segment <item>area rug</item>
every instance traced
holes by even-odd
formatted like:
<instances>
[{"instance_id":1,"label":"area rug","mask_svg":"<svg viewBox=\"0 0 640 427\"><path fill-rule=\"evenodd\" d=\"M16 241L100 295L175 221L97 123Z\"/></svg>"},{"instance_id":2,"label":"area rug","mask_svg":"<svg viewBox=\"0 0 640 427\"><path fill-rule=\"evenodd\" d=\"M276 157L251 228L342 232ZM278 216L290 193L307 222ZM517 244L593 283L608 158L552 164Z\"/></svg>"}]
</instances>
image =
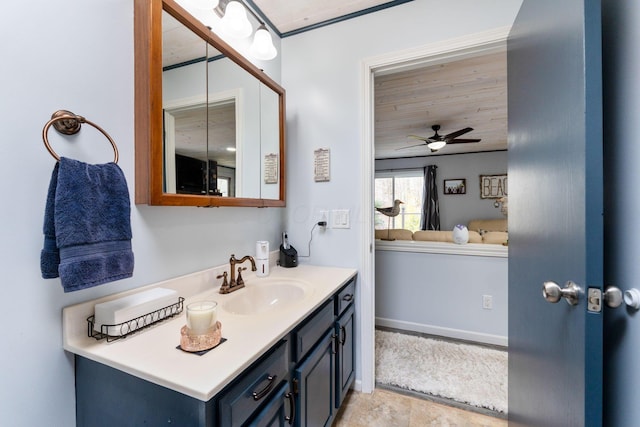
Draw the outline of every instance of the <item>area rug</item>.
<instances>
[{"instance_id":1,"label":"area rug","mask_svg":"<svg viewBox=\"0 0 640 427\"><path fill-rule=\"evenodd\" d=\"M481 408L503 413L507 413L507 351L488 347L428 338L387 331L376 330L376 382L452 400Z\"/></svg>"}]
</instances>

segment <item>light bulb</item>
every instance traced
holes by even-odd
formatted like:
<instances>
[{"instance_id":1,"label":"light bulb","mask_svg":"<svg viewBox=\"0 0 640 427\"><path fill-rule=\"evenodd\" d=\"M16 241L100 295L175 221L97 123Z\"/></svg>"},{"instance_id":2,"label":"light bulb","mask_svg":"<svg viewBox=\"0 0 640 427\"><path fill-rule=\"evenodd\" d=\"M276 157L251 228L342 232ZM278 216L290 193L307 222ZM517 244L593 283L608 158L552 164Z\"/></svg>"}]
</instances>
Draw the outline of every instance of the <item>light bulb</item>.
<instances>
[{"instance_id":1,"label":"light bulb","mask_svg":"<svg viewBox=\"0 0 640 427\"><path fill-rule=\"evenodd\" d=\"M437 141L427 144L427 147L431 149L432 150L438 150L442 148L446 145L446 143L443 139L443 141Z\"/></svg>"},{"instance_id":2,"label":"light bulb","mask_svg":"<svg viewBox=\"0 0 640 427\"><path fill-rule=\"evenodd\" d=\"M228 35L238 38L244 38L249 36L252 31L252 27L247 17L245 7L237 1L231 1L226 5L225 13L222 19L224 30Z\"/></svg>"},{"instance_id":3,"label":"light bulb","mask_svg":"<svg viewBox=\"0 0 640 427\"><path fill-rule=\"evenodd\" d=\"M255 33L253 42L250 48L250 52L253 57L260 60L271 60L277 56L277 51L273 43L271 35L267 29L265 25L261 25Z\"/></svg>"}]
</instances>

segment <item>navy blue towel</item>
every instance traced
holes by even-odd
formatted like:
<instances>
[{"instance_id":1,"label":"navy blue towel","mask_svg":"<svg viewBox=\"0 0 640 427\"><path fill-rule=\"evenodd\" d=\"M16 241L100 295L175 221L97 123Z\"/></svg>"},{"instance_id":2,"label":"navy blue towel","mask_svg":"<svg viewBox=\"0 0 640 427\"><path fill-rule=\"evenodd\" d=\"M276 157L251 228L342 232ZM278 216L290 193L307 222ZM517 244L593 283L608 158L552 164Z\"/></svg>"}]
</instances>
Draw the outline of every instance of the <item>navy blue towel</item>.
<instances>
[{"instance_id":1,"label":"navy blue towel","mask_svg":"<svg viewBox=\"0 0 640 427\"><path fill-rule=\"evenodd\" d=\"M126 181L122 170L114 163L91 165L78 161L62 157L54 168L48 192L45 210L44 230L44 245L41 255L41 270L43 279L60 277L64 292L70 292L130 277L133 273L134 259L131 247L130 202Z\"/></svg>"}]
</instances>

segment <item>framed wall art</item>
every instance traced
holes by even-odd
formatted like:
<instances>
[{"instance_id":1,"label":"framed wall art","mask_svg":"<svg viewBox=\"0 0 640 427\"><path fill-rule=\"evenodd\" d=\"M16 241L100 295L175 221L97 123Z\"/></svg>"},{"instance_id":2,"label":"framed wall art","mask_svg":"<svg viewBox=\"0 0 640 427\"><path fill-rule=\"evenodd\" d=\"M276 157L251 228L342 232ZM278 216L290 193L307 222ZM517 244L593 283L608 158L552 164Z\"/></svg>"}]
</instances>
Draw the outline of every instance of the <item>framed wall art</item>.
<instances>
[{"instance_id":1,"label":"framed wall art","mask_svg":"<svg viewBox=\"0 0 640 427\"><path fill-rule=\"evenodd\" d=\"M503 197L508 196L508 186L507 173L502 175L480 175L480 195L481 199L495 199Z\"/></svg>"},{"instance_id":2,"label":"framed wall art","mask_svg":"<svg viewBox=\"0 0 640 427\"><path fill-rule=\"evenodd\" d=\"M447 195L462 194L466 194L466 179L445 179L444 182L444 194Z\"/></svg>"}]
</instances>

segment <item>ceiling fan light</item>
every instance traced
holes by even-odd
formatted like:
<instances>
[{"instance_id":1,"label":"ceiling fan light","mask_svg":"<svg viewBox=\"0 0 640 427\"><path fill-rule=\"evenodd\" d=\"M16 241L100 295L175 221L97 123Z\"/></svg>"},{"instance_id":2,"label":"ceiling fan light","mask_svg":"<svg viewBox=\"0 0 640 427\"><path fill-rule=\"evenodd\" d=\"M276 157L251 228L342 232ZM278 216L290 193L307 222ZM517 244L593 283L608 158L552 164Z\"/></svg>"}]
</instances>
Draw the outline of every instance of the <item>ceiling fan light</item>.
<instances>
[{"instance_id":1,"label":"ceiling fan light","mask_svg":"<svg viewBox=\"0 0 640 427\"><path fill-rule=\"evenodd\" d=\"M274 59L277 55L277 51L273 43L272 37L264 24L259 27L254 36L253 42L250 48L250 52L253 57L260 60L269 60Z\"/></svg>"},{"instance_id":2,"label":"ceiling fan light","mask_svg":"<svg viewBox=\"0 0 640 427\"><path fill-rule=\"evenodd\" d=\"M432 150L438 150L442 148L446 145L446 143L443 139L442 141L437 141L431 142L427 144L427 147Z\"/></svg>"},{"instance_id":3,"label":"ceiling fan light","mask_svg":"<svg viewBox=\"0 0 640 427\"><path fill-rule=\"evenodd\" d=\"M230 1L226 6L225 13L221 21L223 25L225 33L233 37L240 38L248 37L252 31L252 26L248 19L244 6L237 1Z\"/></svg>"}]
</instances>

